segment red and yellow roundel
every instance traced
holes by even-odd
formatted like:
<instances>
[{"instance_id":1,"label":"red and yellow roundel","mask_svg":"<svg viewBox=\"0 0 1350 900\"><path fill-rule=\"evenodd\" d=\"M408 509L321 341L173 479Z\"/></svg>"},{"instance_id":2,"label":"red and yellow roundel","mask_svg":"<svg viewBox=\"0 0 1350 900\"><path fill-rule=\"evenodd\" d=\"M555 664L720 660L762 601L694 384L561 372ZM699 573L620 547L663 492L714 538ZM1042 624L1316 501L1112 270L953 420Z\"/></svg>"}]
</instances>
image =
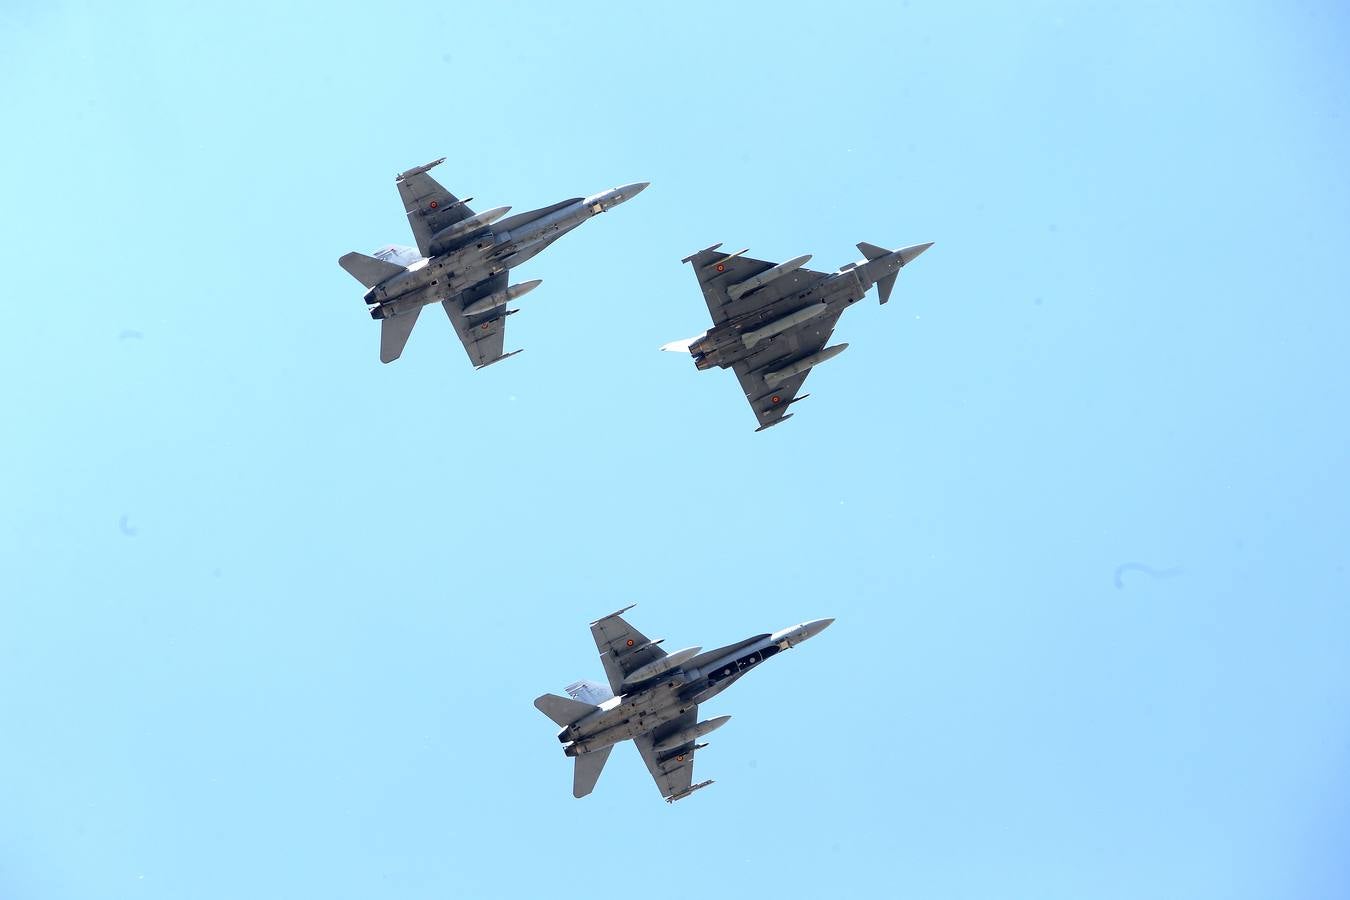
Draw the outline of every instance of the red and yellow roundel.
<instances>
[{"instance_id":1,"label":"red and yellow roundel","mask_svg":"<svg viewBox=\"0 0 1350 900\"><path fill-rule=\"evenodd\" d=\"M721 263L718 263L715 268L717 272L725 272L725 265Z\"/></svg>"},{"instance_id":2,"label":"red and yellow roundel","mask_svg":"<svg viewBox=\"0 0 1350 900\"><path fill-rule=\"evenodd\" d=\"M771 403L776 405L781 402L781 397L778 395L773 395L771 398Z\"/></svg>"},{"instance_id":3,"label":"red and yellow roundel","mask_svg":"<svg viewBox=\"0 0 1350 900\"><path fill-rule=\"evenodd\" d=\"M683 754L679 754L675 758L677 762L682 762L685 758Z\"/></svg>"},{"instance_id":4,"label":"red and yellow roundel","mask_svg":"<svg viewBox=\"0 0 1350 900\"><path fill-rule=\"evenodd\" d=\"M437 200L433 200L429 203L429 207L434 210L438 208L439 205Z\"/></svg>"},{"instance_id":5,"label":"red and yellow roundel","mask_svg":"<svg viewBox=\"0 0 1350 900\"><path fill-rule=\"evenodd\" d=\"M626 647L630 647L634 646L634 640L629 638L626 642Z\"/></svg>"}]
</instances>

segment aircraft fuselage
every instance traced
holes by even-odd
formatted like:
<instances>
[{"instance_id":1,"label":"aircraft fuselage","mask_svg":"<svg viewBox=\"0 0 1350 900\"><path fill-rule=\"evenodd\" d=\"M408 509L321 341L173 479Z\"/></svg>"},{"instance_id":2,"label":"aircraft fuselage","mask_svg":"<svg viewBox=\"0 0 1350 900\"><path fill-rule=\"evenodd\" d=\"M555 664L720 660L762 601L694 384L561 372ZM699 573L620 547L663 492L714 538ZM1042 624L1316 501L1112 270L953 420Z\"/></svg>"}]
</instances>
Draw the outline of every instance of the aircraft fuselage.
<instances>
[{"instance_id":1,"label":"aircraft fuselage","mask_svg":"<svg viewBox=\"0 0 1350 900\"><path fill-rule=\"evenodd\" d=\"M486 226L477 233L465 235L466 240L444 253L418 259L399 273L370 289L365 296L372 318L379 319L400 315L463 292L530 259L563 235L587 220L621 203L646 186L634 184L612 189L574 202L535 218L498 230Z\"/></svg>"},{"instance_id":2,"label":"aircraft fuselage","mask_svg":"<svg viewBox=\"0 0 1350 900\"><path fill-rule=\"evenodd\" d=\"M681 716L690 708L717 695L764 660L813 636L826 627L832 620L822 619L793 626L732 650L721 656L694 667L678 666L648 681L636 684L620 695L602 703L594 713L562 729L558 734L559 741L566 744L565 755L572 756L603 749L619 742L637 737Z\"/></svg>"}]
</instances>

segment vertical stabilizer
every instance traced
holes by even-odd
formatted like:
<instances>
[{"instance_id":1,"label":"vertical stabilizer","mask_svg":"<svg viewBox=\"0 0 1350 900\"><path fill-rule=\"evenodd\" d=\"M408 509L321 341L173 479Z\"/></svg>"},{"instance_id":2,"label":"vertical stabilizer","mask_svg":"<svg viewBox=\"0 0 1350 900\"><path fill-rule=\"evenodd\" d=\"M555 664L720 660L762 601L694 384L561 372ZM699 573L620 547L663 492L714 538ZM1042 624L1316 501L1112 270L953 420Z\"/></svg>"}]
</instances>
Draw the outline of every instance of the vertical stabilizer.
<instances>
[{"instance_id":1,"label":"vertical stabilizer","mask_svg":"<svg viewBox=\"0 0 1350 900\"><path fill-rule=\"evenodd\" d=\"M392 362L400 357L421 312L421 307L416 307L408 312L392 317L382 319L380 357L382 363Z\"/></svg>"},{"instance_id":2,"label":"vertical stabilizer","mask_svg":"<svg viewBox=\"0 0 1350 900\"><path fill-rule=\"evenodd\" d=\"M565 690L574 699L586 703L598 705L615 696L609 688L588 680L580 680L567 686Z\"/></svg>"},{"instance_id":3,"label":"vertical stabilizer","mask_svg":"<svg viewBox=\"0 0 1350 900\"><path fill-rule=\"evenodd\" d=\"M575 759L573 795L577 798L584 797L592 792L613 749L613 744L602 749L578 755Z\"/></svg>"}]
</instances>

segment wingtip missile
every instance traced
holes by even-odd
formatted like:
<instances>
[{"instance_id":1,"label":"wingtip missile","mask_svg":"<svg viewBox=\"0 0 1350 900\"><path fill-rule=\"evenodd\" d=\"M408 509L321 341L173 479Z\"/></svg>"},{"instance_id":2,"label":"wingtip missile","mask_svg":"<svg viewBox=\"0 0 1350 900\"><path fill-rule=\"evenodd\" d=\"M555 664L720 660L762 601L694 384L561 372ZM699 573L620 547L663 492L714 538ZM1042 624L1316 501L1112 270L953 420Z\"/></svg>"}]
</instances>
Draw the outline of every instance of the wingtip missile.
<instances>
[{"instance_id":1,"label":"wingtip missile","mask_svg":"<svg viewBox=\"0 0 1350 900\"><path fill-rule=\"evenodd\" d=\"M638 604L634 603L616 611L601 617L589 624L593 626L607 619L618 616L634 608Z\"/></svg>"},{"instance_id":2,"label":"wingtip missile","mask_svg":"<svg viewBox=\"0 0 1350 900\"><path fill-rule=\"evenodd\" d=\"M396 176L396 180L403 180L426 172L445 161L446 157L442 157L423 165L414 167Z\"/></svg>"},{"instance_id":3,"label":"wingtip missile","mask_svg":"<svg viewBox=\"0 0 1350 900\"><path fill-rule=\"evenodd\" d=\"M756 433L761 432L784 422L793 417L794 414L789 413L784 415L772 422L762 425L755 429Z\"/></svg>"},{"instance_id":4,"label":"wingtip missile","mask_svg":"<svg viewBox=\"0 0 1350 900\"><path fill-rule=\"evenodd\" d=\"M682 263L689 263L700 254L714 251L721 247L723 243L719 242L709 246L686 257L681 260Z\"/></svg>"},{"instance_id":5,"label":"wingtip missile","mask_svg":"<svg viewBox=\"0 0 1350 900\"><path fill-rule=\"evenodd\" d=\"M480 370L514 356L520 354L524 348L505 353L480 365L475 366L475 370Z\"/></svg>"},{"instance_id":6,"label":"wingtip missile","mask_svg":"<svg viewBox=\"0 0 1350 900\"><path fill-rule=\"evenodd\" d=\"M672 803L678 800L684 799L693 793L715 783L713 780L708 780L694 785L689 788L671 795L665 798L667 803Z\"/></svg>"}]
</instances>

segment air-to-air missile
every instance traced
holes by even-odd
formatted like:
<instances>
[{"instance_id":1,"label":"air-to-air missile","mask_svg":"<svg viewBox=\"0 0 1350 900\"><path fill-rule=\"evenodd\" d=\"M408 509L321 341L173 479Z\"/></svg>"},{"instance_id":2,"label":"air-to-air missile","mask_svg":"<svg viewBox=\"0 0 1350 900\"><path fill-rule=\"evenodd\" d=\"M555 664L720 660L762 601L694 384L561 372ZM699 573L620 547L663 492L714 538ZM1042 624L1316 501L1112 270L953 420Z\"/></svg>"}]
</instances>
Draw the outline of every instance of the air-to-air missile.
<instances>
[{"instance_id":1,"label":"air-to-air missile","mask_svg":"<svg viewBox=\"0 0 1350 900\"><path fill-rule=\"evenodd\" d=\"M757 289L765 286L776 279L800 269L812 258L812 254L804 254L728 287L728 295L733 301L739 299Z\"/></svg>"}]
</instances>

